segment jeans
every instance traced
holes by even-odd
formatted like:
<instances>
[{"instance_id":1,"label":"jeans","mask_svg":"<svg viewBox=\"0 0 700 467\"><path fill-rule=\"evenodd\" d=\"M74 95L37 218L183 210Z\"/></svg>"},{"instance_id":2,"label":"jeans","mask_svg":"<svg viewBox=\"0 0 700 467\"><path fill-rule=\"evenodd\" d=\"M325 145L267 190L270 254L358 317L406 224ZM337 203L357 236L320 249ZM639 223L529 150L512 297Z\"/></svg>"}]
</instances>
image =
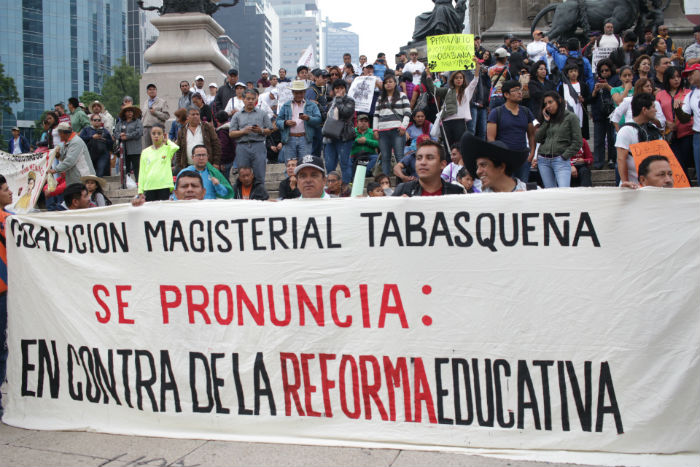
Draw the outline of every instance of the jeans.
<instances>
[{"instance_id":1,"label":"jeans","mask_svg":"<svg viewBox=\"0 0 700 467\"><path fill-rule=\"evenodd\" d=\"M372 176L372 171L375 166L378 159L378 154L373 154L364 157L369 157L369 161L366 167L367 169L367 177ZM353 180L354 180L355 171L357 166L357 157L351 157L352 162Z\"/></svg>"},{"instance_id":2,"label":"jeans","mask_svg":"<svg viewBox=\"0 0 700 467\"><path fill-rule=\"evenodd\" d=\"M323 137L320 130L316 132L310 145L311 149L311 154L319 157L321 156L321 152L323 148ZM307 153L303 155L307 155Z\"/></svg>"},{"instance_id":3,"label":"jeans","mask_svg":"<svg viewBox=\"0 0 700 467\"><path fill-rule=\"evenodd\" d=\"M604 120L602 121L594 121L594 167L598 168L602 167L605 162L606 146L607 148L608 160L615 160L617 156L616 149L614 145L615 141L614 125L608 120Z\"/></svg>"},{"instance_id":4,"label":"jeans","mask_svg":"<svg viewBox=\"0 0 700 467\"><path fill-rule=\"evenodd\" d=\"M692 134L679 138L674 139L670 146L676 158L682 167L690 182L690 178L688 175L688 170L693 164L693 135Z\"/></svg>"},{"instance_id":5,"label":"jeans","mask_svg":"<svg viewBox=\"0 0 700 467\"><path fill-rule=\"evenodd\" d=\"M530 176L531 163L527 161L518 169L517 169L513 175L524 183L528 183ZM529 156L529 151L528 154Z\"/></svg>"},{"instance_id":6,"label":"jeans","mask_svg":"<svg viewBox=\"0 0 700 467\"><path fill-rule=\"evenodd\" d=\"M308 149L309 144L306 139L306 136L300 136L296 137L290 135L287 142L284 146L280 156L284 159L280 162L285 162L291 159L301 160L304 156L309 154Z\"/></svg>"},{"instance_id":7,"label":"jeans","mask_svg":"<svg viewBox=\"0 0 700 467\"><path fill-rule=\"evenodd\" d=\"M393 174L392 153L392 149L393 149L397 162L403 157L405 144L405 137L400 135L398 129L393 129L379 132L379 146L381 154L382 164L382 169L383 173L390 176Z\"/></svg>"},{"instance_id":8,"label":"jeans","mask_svg":"<svg viewBox=\"0 0 700 467\"><path fill-rule=\"evenodd\" d=\"M693 137L693 151L695 167L697 182L698 180L698 186L700 186L700 132L694 132Z\"/></svg>"},{"instance_id":9,"label":"jeans","mask_svg":"<svg viewBox=\"0 0 700 467\"><path fill-rule=\"evenodd\" d=\"M537 162L539 171L545 188L570 187L571 183L571 163L559 156L553 158L539 157Z\"/></svg>"},{"instance_id":10,"label":"jeans","mask_svg":"<svg viewBox=\"0 0 700 467\"><path fill-rule=\"evenodd\" d=\"M238 167L242 167L247 166L252 168L255 178L259 181L264 184L266 172L267 150L264 142L245 142L237 144L235 161Z\"/></svg>"},{"instance_id":11,"label":"jeans","mask_svg":"<svg viewBox=\"0 0 700 467\"><path fill-rule=\"evenodd\" d=\"M484 140L486 140L487 123L488 113L486 108L481 108L471 104L470 111L472 118L468 123L467 121L467 127L470 133Z\"/></svg>"},{"instance_id":12,"label":"jeans","mask_svg":"<svg viewBox=\"0 0 700 467\"><path fill-rule=\"evenodd\" d=\"M95 174L99 177L105 177L110 175L109 171L110 169L110 157L109 153L103 153L105 154L98 155L93 158L91 154L91 160L93 164L93 168L95 169Z\"/></svg>"},{"instance_id":13,"label":"jeans","mask_svg":"<svg viewBox=\"0 0 700 467\"><path fill-rule=\"evenodd\" d=\"M0 386L4 383L6 376L6 365L8 353L7 340L7 293L3 293L0 297ZM2 396L0 392L0 408L2 408L1 400Z\"/></svg>"},{"instance_id":14,"label":"jeans","mask_svg":"<svg viewBox=\"0 0 700 467\"><path fill-rule=\"evenodd\" d=\"M352 181L353 171L350 159L350 153L352 148L353 140L347 141L335 141L325 144L324 150L325 162L327 172L334 171L340 162L343 183L351 183Z\"/></svg>"},{"instance_id":15,"label":"jeans","mask_svg":"<svg viewBox=\"0 0 700 467\"><path fill-rule=\"evenodd\" d=\"M460 145L461 139L464 133L468 131L468 124L465 120L461 119L455 119L451 120L443 121L443 126L446 136L448 140L448 147L451 152L452 147L457 147L461 151Z\"/></svg>"},{"instance_id":16,"label":"jeans","mask_svg":"<svg viewBox=\"0 0 700 467\"><path fill-rule=\"evenodd\" d=\"M226 180L230 180L230 173L231 169L233 166L233 162L228 162L230 163L225 163L220 165L220 171L222 174L226 179Z\"/></svg>"}]
</instances>

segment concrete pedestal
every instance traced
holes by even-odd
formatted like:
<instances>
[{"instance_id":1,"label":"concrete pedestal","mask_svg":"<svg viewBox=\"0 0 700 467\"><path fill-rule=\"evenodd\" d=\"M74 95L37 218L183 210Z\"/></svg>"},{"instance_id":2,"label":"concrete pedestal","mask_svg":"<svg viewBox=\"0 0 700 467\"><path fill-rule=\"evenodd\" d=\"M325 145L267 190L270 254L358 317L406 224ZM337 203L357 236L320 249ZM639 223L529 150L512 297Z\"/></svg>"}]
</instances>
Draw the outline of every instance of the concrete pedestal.
<instances>
[{"instance_id":1,"label":"concrete pedestal","mask_svg":"<svg viewBox=\"0 0 700 467\"><path fill-rule=\"evenodd\" d=\"M224 30L211 16L200 13L183 13L181 14L166 14L153 19L152 23L159 31L159 36L156 42L145 51L144 59L151 64L141 78L141 93L144 97L147 84L152 83L157 86L159 96L167 101L172 115L177 106L180 96L179 81L186 80L192 84L196 75L204 75L206 87L211 81L221 85L231 64L220 51L217 42L218 36L224 34Z\"/></svg>"}]
</instances>

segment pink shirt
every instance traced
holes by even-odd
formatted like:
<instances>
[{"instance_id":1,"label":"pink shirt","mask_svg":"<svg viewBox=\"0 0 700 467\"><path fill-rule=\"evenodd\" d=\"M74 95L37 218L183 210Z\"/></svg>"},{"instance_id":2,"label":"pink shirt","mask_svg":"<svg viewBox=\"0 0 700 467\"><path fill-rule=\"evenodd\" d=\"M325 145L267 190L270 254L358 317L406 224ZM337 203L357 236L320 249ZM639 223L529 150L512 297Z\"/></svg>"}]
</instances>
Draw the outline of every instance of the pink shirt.
<instances>
[{"instance_id":1,"label":"pink shirt","mask_svg":"<svg viewBox=\"0 0 700 467\"><path fill-rule=\"evenodd\" d=\"M662 90L657 93L656 98L660 105L663 113L667 121L673 121L677 124L676 135L679 139L693 133L693 120L691 119L689 123L682 124L676 119L673 111L672 98L670 94L665 90ZM676 95L675 100L676 100L682 103L685 97L691 91L688 89L681 89Z\"/></svg>"},{"instance_id":2,"label":"pink shirt","mask_svg":"<svg viewBox=\"0 0 700 467\"><path fill-rule=\"evenodd\" d=\"M305 133L305 122L299 118L299 114L304 112L305 100L298 104L292 100L291 106L292 110L292 119L296 124L290 128L290 133L297 134L301 133Z\"/></svg>"}]
</instances>

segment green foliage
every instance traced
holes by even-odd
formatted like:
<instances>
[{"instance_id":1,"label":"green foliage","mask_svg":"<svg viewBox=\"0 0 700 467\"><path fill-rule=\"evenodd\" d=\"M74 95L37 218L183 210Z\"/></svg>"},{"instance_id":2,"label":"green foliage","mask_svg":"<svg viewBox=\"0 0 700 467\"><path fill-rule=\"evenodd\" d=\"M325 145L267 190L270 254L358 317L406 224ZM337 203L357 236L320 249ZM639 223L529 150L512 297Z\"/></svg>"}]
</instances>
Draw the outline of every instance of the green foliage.
<instances>
[{"instance_id":1,"label":"green foliage","mask_svg":"<svg viewBox=\"0 0 700 467\"><path fill-rule=\"evenodd\" d=\"M4 65L0 62L0 113L6 113L11 115L13 113L10 104L21 102L15 85L14 79L4 74Z\"/></svg>"},{"instance_id":2,"label":"green foliage","mask_svg":"<svg viewBox=\"0 0 700 467\"><path fill-rule=\"evenodd\" d=\"M113 115L118 115L123 97L128 95L133 98L135 103L140 102L139 93L139 89L140 75L126 62L126 58L122 57L119 65L115 66L112 70L112 75L105 78L102 90L103 102L108 111Z\"/></svg>"},{"instance_id":3,"label":"green foliage","mask_svg":"<svg viewBox=\"0 0 700 467\"><path fill-rule=\"evenodd\" d=\"M14 79L5 75L4 69L4 65L0 62L0 128L2 128L5 115L13 116L11 104L21 102L15 84ZM8 145L1 133L0 135L0 149L4 150L8 150Z\"/></svg>"},{"instance_id":4,"label":"green foliage","mask_svg":"<svg viewBox=\"0 0 700 467\"><path fill-rule=\"evenodd\" d=\"M90 91L86 91L79 97L79 101L85 104L88 109L89 109L90 104L96 100L102 102L104 98L99 94Z\"/></svg>"}]
</instances>

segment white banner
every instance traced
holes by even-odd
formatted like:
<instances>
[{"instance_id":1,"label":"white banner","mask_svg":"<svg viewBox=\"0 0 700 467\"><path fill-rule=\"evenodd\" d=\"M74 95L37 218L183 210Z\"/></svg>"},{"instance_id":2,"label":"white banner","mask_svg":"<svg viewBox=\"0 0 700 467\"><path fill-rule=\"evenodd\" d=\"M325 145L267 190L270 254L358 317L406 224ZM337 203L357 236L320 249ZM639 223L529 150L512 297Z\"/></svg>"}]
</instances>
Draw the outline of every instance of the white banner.
<instances>
[{"instance_id":1,"label":"white banner","mask_svg":"<svg viewBox=\"0 0 700 467\"><path fill-rule=\"evenodd\" d=\"M359 76L354 79L347 94L355 100L355 109L359 112L370 112L377 78L373 76Z\"/></svg>"},{"instance_id":2,"label":"white banner","mask_svg":"<svg viewBox=\"0 0 700 467\"><path fill-rule=\"evenodd\" d=\"M504 455L525 451L536 459L547 459L551 451L568 451L573 462L588 453L614 464L624 454L653 454L653 465L683 465L677 459L700 461L700 253L700 192L696 189L623 191L616 189L565 189L518 193L427 198L376 198L270 203L236 201L162 202L139 208L124 205L74 212L12 216L7 224L9 277L9 382L5 424L32 429L88 430L137 435L315 444L497 451Z\"/></svg>"},{"instance_id":3,"label":"white banner","mask_svg":"<svg viewBox=\"0 0 700 467\"><path fill-rule=\"evenodd\" d=\"M6 179L9 187L13 194L13 204L7 207L11 212L26 213L33 209L46 181L48 171L54 156L58 151L58 147L52 151L14 155L0 151L0 172Z\"/></svg>"}]
</instances>

